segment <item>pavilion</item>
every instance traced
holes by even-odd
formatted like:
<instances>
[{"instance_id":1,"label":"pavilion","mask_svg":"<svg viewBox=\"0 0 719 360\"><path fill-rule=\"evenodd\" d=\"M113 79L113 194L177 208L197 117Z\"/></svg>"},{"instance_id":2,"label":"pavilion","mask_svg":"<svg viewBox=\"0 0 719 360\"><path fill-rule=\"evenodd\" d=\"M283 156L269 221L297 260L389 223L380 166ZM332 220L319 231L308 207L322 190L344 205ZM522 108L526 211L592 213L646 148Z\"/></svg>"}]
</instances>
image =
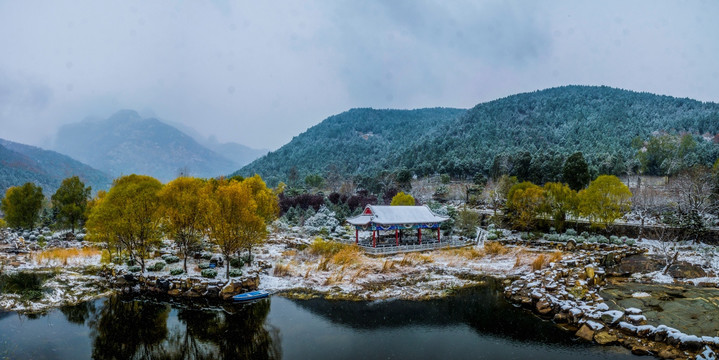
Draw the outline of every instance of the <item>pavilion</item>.
<instances>
[{"instance_id":1,"label":"pavilion","mask_svg":"<svg viewBox=\"0 0 719 360\"><path fill-rule=\"evenodd\" d=\"M430 210L428 206L395 206L367 205L364 209L361 215L345 220L350 224L354 226L356 231L355 244L359 244L359 230L372 231L372 247L377 248L377 240L380 231L389 231L394 230L395 234L395 245L400 247L400 230L417 230L417 237L420 246L422 243L422 229L436 229L437 233L437 243L441 243L440 232L440 224L450 219L447 217L437 215Z\"/></svg>"}]
</instances>

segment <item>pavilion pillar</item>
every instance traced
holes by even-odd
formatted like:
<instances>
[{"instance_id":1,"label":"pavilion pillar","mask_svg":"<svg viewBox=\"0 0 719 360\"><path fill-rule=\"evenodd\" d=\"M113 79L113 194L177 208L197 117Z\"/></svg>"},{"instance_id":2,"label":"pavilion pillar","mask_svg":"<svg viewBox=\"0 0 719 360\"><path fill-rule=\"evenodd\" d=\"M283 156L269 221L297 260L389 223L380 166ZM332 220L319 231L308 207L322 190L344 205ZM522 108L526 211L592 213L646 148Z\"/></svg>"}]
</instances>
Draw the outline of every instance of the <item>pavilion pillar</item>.
<instances>
[{"instance_id":1,"label":"pavilion pillar","mask_svg":"<svg viewBox=\"0 0 719 360\"><path fill-rule=\"evenodd\" d=\"M358 245L358 230L356 227L356 239L355 244Z\"/></svg>"},{"instance_id":2,"label":"pavilion pillar","mask_svg":"<svg viewBox=\"0 0 719 360\"><path fill-rule=\"evenodd\" d=\"M373 248L376 248L376 230L373 230L372 235Z\"/></svg>"},{"instance_id":3,"label":"pavilion pillar","mask_svg":"<svg viewBox=\"0 0 719 360\"><path fill-rule=\"evenodd\" d=\"M421 228L418 228L418 235L419 243L421 246L422 241L422 237Z\"/></svg>"},{"instance_id":4,"label":"pavilion pillar","mask_svg":"<svg viewBox=\"0 0 719 360\"><path fill-rule=\"evenodd\" d=\"M440 229L441 228L437 227L437 237L438 243L442 244L441 243L440 236Z\"/></svg>"},{"instance_id":5,"label":"pavilion pillar","mask_svg":"<svg viewBox=\"0 0 719 360\"><path fill-rule=\"evenodd\" d=\"M399 246L399 233L398 229L395 229L396 233L395 232L396 242L396 246Z\"/></svg>"}]
</instances>

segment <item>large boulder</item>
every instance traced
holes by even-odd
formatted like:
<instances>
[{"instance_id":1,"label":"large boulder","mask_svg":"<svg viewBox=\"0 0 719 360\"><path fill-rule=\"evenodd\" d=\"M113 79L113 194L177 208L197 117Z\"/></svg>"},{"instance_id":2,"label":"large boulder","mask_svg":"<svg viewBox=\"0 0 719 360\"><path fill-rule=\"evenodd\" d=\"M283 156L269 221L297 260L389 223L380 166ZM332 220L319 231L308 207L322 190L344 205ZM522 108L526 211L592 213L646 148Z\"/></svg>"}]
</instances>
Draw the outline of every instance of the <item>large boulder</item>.
<instances>
[{"instance_id":1,"label":"large boulder","mask_svg":"<svg viewBox=\"0 0 719 360\"><path fill-rule=\"evenodd\" d=\"M669 267L668 274L674 278L683 278L688 279L693 278L706 277L707 275L705 271L699 266L685 262L678 262Z\"/></svg>"},{"instance_id":2,"label":"large boulder","mask_svg":"<svg viewBox=\"0 0 719 360\"><path fill-rule=\"evenodd\" d=\"M642 254L636 254L638 255L633 255L623 258L619 264L612 266L606 268L607 273L616 276L628 276L635 273L648 273L658 271L665 267L665 263L663 259L657 256L653 256Z\"/></svg>"}]
</instances>

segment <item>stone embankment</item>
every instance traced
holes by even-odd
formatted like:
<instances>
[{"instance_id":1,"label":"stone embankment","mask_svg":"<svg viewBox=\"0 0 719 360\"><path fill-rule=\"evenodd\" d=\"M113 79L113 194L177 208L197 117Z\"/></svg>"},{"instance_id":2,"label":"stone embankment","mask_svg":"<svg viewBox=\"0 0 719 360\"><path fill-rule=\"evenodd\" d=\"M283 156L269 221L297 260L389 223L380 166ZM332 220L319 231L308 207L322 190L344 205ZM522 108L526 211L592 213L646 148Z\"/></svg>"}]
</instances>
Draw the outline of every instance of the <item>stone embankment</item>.
<instances>
[{"instance_id":1,"label":"stone embankment","mask_svg":"<svg viewBox=\"0 0 719 360\"><path fill-rule=\"evenodd\" d=\"M638 308L610 309L598 292L605 283L606 274L603 265L611 266L625 257L642 253L639 249L620 246L613 249L608 247L600 253L581 251L570 259L553 263L550 268L532 272L514 281L505 288L505 296L513 303L532 311L543 318L551 319L562 327L576 332L577 337L603 345L620 344L638 355L652 355L668 359L716 359L714 352L719 350L719 337L702 337L685 334L678 330L662 325L647 325L647 319Z\"/></svg>"},{"instance_id":2,"label":"stone embankment","mask_svg":"<svg viewBox=\"0 0 719 360\"><path fill-rule=\"evenodd\" d=\"M257 290L260 282L258 273L254 273L228 279L211 279L199 277L156 275L126 273L118 274L106 273L101 275L106 278L108 286L124 293L149 294L156 295L167 295L180 298L197 298L218 299L227 300L237 294L249 291Z\"/></svg>"}]
</instances>

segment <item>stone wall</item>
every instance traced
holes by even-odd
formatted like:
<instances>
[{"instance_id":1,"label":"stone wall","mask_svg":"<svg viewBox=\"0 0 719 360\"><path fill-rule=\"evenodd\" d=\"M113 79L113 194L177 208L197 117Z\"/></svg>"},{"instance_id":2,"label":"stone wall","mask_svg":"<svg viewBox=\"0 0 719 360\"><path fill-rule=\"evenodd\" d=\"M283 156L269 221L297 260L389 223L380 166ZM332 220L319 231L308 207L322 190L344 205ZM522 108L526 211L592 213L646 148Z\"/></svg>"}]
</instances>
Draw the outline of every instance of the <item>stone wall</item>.
<instances>
[{"instance_id":1,"label":"stone wall","mask_svg":"<svg viewBox=\"0 0 719 360\"><path fill-rule=\"evenodd\" d=\"M142 293L162 295L168 295L173 297L194 298L202 297L206 298L228 300L233 296L240 293L257 290L259 285L259 274L249 274L233 278L228 281L224 279L211 279L199 277L175 276L168 276L145 274L123 273L125 274L104 274L110 287L126 293Z\"/></svg>"}]
</instances>

